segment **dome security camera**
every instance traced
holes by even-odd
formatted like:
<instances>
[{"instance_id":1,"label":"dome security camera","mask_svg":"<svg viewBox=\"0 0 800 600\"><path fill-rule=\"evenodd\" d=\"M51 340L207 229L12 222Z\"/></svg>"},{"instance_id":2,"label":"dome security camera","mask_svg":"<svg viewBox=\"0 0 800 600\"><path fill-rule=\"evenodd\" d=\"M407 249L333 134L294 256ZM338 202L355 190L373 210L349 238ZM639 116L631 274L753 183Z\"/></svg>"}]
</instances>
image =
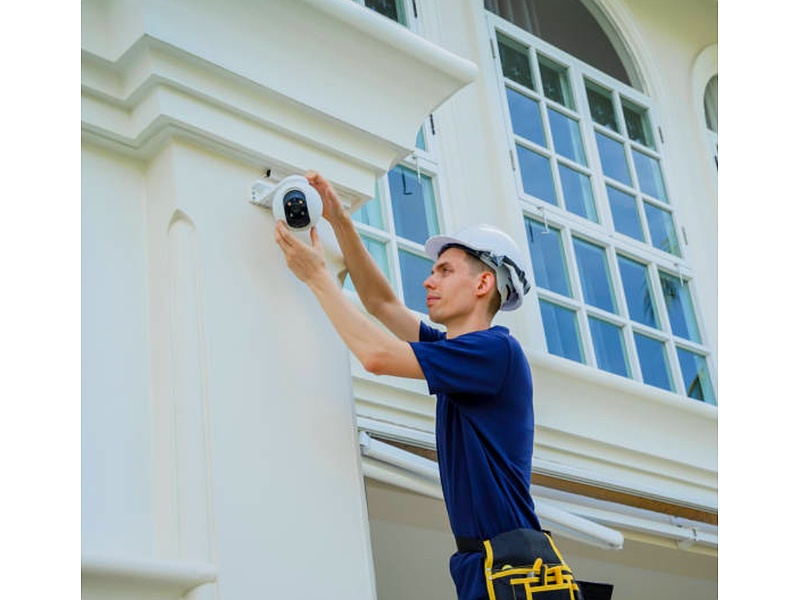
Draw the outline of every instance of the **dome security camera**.
<instances>
[{"instance_id":1,"label":"dome security camera","mask_svg":"<svg viewBox=\"0 0 800 600\"><path fill-rule=\"evenodd\" d=\"M308 182L305 177L298 175L290 175L279 182L273 187L266 181L262 179L255 182L251 185L251 202L256 205L271 209L276 219L285 221L290 229L294 231L306 231L316 224L322 214L322 201L318 193Z\"/></svg>"}]
</instances>

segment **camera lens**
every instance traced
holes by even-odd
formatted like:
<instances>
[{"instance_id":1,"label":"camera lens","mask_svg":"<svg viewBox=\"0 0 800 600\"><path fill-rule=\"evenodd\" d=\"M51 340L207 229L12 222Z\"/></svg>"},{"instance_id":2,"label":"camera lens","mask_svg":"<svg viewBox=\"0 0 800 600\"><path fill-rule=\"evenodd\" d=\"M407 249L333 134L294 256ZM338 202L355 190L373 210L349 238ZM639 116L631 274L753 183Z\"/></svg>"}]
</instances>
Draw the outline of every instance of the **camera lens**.
<instances>
[{"instance_id":1,"label":"camera lens","mask_svg":"<svg viewBox=\"0 0 800 600\"><path fill-rule=\"evenodd\" d=\"M299 229L306 227L310 224L310 217L306 197L302 191L298 190L292 190L285 194L283 201L284 205L284 210L287 224L292 228Z\"/></svg>"}]
</instances>

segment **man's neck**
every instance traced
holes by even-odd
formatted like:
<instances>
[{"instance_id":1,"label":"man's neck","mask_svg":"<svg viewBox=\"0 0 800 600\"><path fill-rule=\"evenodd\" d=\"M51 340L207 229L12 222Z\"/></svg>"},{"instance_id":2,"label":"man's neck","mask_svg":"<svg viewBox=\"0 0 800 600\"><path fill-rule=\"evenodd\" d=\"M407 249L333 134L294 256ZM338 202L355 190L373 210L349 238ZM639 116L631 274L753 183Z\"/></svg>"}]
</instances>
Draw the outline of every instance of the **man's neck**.
<instances>
[{"instance_id":1,"label":"man's neck","mask_svg":"<svg viewBox=\"0 0 800 600\"><path fill-rule=\"evenodd\" d=\"M477 331L481 331L489 329L492 325L491 320L488 316L479 316L475 315L458 321L446 323L446 335L447 339L452 339L461 335Z\"/></svg>"}]
</instances>

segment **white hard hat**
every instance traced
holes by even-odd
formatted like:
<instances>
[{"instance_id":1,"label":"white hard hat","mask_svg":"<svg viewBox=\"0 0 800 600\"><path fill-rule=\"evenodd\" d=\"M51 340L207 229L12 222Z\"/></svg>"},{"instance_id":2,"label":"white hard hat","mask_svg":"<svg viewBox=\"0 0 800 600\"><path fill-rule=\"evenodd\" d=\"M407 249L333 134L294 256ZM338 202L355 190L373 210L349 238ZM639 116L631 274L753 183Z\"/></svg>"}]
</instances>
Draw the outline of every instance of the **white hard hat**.
<instances>
[{"instance_id":1,"label":"white hard hat","mask_svg":"<svg viewBox=\"0 0 800 600\"><path fill-rule=\"evenodd\" d=\"M514 240L504 232L494 227L484 224L469 227L451 236L434 236L428 239L425 245L425 250L429 257L436 260L444 249L452 246L459 247L482 261L492 268L496 276L496 284L501 297L500 310L509 311L518 308L522 303L523 296L530 290L530 284L524 268L525 263L523 256Z\"/></svg>"}]
</instances>

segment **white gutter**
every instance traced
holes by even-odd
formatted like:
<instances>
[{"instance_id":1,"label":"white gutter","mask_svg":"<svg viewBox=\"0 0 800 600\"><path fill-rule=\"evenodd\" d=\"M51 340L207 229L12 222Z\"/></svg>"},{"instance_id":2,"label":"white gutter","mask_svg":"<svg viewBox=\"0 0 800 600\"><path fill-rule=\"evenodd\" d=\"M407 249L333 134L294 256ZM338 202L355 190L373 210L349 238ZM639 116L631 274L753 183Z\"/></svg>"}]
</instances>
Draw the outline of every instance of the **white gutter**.
<instances>
[{"instance_id":1,"label":"white gutter","mask_svg":"<svg viewBox=\"0 0 800 600\"><path fill-rule=\"evenodd\" d=\"M434 462L375 439L362 431L359 436L362 456L362 465L365 476L434 498L443 500L439 476L438 465ZM622 549L624 536L618 531L591 521L537 499L536 510L543 527L557 532L565 537L605 549Z\"/></svg>"}]
</instances>

